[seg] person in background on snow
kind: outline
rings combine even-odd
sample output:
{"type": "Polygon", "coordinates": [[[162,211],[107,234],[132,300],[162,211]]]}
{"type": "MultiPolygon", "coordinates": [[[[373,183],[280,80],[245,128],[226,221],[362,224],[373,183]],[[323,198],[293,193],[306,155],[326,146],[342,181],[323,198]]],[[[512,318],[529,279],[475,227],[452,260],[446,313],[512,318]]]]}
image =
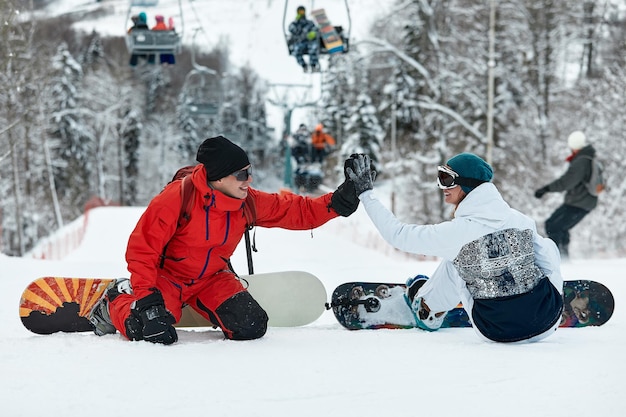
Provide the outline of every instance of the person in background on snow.
{"type": "Polygon", "coordinates": [[[306,11],[304,6],[297,7],[297,14],[295,20],[289,25],[288,29],[291,36],[288,43],[293,46],[292,54],[294,55],[298,63],[306,73],[309,69],[313,72],[317,72],[320,70],[319,61],[319,48],[318,29],[314,22],[306,18],[306,11]],[[303,57],[304,52],[309,54],[309,64],[308,66],[303,57]]]}
{"type": "MultiPolygon", "coordinates": [[[[156,31],[172,31],[173,29],[167,26],[164,20],[164,16],[160,15],[156,15],[155,18],[156,22],[155,26],[153,26],[151,30],[156,31]]],[[[160,64],[168,64],[175,65],[175,58],[173,54],[160,54],[160,64]]]]}
{"type": "Polygon", "coordinates": [[[334,138],[330,135],[324,132],[322,124],[318,124],[315,128],[311,136],[312,154],[312,162],[318,162],[322,163],[329,151],[331,147],[335,146],[336,142],[334,138]]]}
{"type": "Polygon", "coordinates": [[[407,281],[406,297],[414,313],[416,325],[422,329],[432,331],[440,328],[448,311],[455,308],[460,300],[478,335],[484,339],[499,342],[536,341],[553,334],[560,323],[563,304],[559,252],[554,242],[539,235],[534,221],[508,205],[492,182],[493,168],[481,158],[471,153],[461,153],[448,160],[446,165],[438,167],[437,183],[444,195],[445,202],[455,207],[453,219],[439,224],[421,225],[401,223],[375,196],[372,188],[375,174],[371,169],[369,157],[361,154],[352,156],[346,163],[346,174],[354,184],[357,193],[370,218],[385,240],[396,248],[407,252],[439,257],[443,260],[429,280],[421,274],[407,281]]]}
{"type": "Polygon", "coordinates": [[[535,191],[535,197],[541,199],[547,192],[560,192],[565,191],[564,201],[545,222],[545,229],[548,236],[557,244],[562,257],[569,257],[570,230],[577,224],[592,210],[597,206],[598,197],[589,193],[586,183],[591,178],[592,168],[592,160],[596,153],[594,147],[587,143],[585,134],[580,131],[573,131],[568,138],[568,145],[572,153],[565,159],[569,163],[569,167],[562,176],[535,191]]]}
{"type": "Polygon", "coordinates": [[[130,340],[142,340],[155,343],[171,344],[177,341],[177,334],[173,325],[181,318],[183,305],[188,305],[204,317],[220,327],[227,339],[248,340],[262,337],[266,333],[268,318],[266,312],[248,292],[231,268],[229,260],[246,230],[244,204],[249,194],[256,208],[256,227],[278,227],[291,230],[305,230],[318,227],[338,216],[350,216],[359,205],[352,183],[346,180],[336,191],[316,198],[305,197],[290,193],[272,194],[252,189],[252,169],[246,151],[222,136],[204,140],[198,149],[197,158],[199,163],[189,175],[194,186],[195,200],[188,225],[177,227],[181,209],[181,180],[171,182],[149,204],[129,238],[126,255],[131,280],[123,278],[113,282],[90,313],[90,320],[97,335],[119,332],[130,340]]]}

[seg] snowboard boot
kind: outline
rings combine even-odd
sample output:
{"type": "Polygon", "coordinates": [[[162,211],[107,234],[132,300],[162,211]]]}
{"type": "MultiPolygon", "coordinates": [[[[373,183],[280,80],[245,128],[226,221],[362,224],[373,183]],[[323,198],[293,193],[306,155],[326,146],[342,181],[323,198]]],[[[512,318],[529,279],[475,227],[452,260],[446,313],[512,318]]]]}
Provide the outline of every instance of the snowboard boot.
{"type": "Polygon", "coordinates": [[[110,318],[109,309],[109,303],[122,293],[131,294],[132,292],[129,279],[125,278],[119,278],[108,285],[99,301],[93,307],[88,317],[94,328],[94,333],[99,336],[116,333],[116,328],[114,327],[110,318]]]}
{"type": "Polygon", "coordinates": [[[406,281],[406,290],[405,297],[413,313],[418,328],[429,331],[434,331],[439,329],[442,325],[447,312],[432,313],[422,297],[417,297],[418,290],[424,285],[428,277],[422,275],[418,275],[406,281]]]}

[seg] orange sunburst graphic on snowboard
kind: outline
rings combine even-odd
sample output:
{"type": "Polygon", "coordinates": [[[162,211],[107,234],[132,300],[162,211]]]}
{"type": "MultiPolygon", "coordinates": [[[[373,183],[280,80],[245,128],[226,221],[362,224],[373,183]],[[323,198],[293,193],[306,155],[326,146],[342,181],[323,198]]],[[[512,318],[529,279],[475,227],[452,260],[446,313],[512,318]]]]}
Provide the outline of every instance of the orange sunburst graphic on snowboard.
{"type": "Polygon", "coordinates": [[[97,279],[50,277],[44,277],[33,281],[25,290],[22,295],[20,305],[20,316],[26,327],[37,333],[43,333],[43,329],[49,325],[51,321],[58,322],[60,327],[67,327],[67,331],[82,331],[89,330],[88,315],[94,305],[102,296],[111,279],[97,279]]]}

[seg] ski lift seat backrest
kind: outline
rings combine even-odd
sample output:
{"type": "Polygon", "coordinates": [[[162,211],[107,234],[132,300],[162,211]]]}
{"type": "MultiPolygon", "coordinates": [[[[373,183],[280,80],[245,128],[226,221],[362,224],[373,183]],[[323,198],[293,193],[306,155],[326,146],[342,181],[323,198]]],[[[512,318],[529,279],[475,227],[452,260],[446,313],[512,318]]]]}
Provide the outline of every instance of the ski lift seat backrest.
{"type": "Polygon", "coordinates": [[[187,107],[190,113],[196,115],[208,115],[206,116],[217,115],[219,112],[219,107],[217,103],[207,102],[196,102],[192,101],[192,102],[187,103],[187,107]]]}
{"type": "Polygon", "coordinates": [[[223,100],[223,89],[220,78],[215,71],[199,66],[195,69],[191,70],[186,77],[183,89],[185,93],[187,109],[191,114],[213,116],[219,113],[223,100]]]}
{"type": "Polygon", "coordinates": [[[158,0],[131,0],[130,4],[131,6],[140,7],[150,7],[155,6],[158,4],[158,0]]]}
{"type": "Polygon", "coordinates": [[[174,31],[162,31],[140,30],[134,30],[129,34],[130,44],[130,48],[133,53],[151,52],[156,53],[176,53],[180,46],[180,39],[178,34],[174,31]]]}

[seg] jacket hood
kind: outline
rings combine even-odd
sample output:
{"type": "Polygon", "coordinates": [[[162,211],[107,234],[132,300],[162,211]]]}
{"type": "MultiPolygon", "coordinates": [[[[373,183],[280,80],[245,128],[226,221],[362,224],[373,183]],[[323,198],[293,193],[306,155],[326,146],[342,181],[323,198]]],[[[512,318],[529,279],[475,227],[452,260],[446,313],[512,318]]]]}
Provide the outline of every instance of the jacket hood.
{"type": "Polygon", "coordinates": [[[455,218],[469,217],[474,221],[494,229],[499,229],[504,227],[511,212],[510,207],[504,200],[499,192],[493,183],[483,183],[477,187],[463,199],[463,201],[459,204],[455,213],[455,218]]]}

